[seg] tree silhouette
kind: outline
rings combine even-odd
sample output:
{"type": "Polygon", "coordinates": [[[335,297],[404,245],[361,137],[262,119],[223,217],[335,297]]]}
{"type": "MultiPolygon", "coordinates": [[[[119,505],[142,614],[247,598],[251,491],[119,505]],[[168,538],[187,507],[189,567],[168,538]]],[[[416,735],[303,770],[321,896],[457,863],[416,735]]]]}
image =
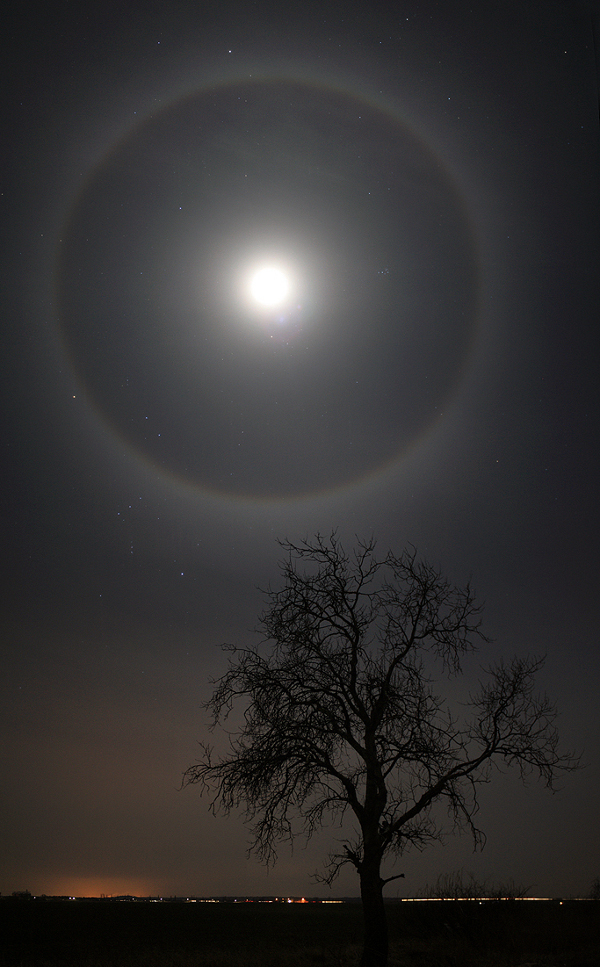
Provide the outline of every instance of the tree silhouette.
{"type": "Polygon", "coordinates": [[[210,746],[202,743],[202,759],[185,771],[183,785],[196,783],[211,796],[212,810],[243,807],[253,836],[251,848],[266,863],[275,861],[277,842],[312,832],[332,818],[351,831],[339,851],[332,853],[321,880],[331,884],[343,865],[350,863],[359,875],[364,918],[363,967],[385,967],[389,947],[382,887],[401,874],[382,876],[383,859],[395,860],[411,846],[421,849],[451,829],[468,828],[479,845],[484,836],[475,823],[478,785],[488,781],[494,760],[516,767],[523,778],[533,773],[552,788],[559,773],[576,767],[577,759],[558,750],[554,705],[534,691],[534,678],[543,660],[515,658],[488,669],[465,714],[458,717],[451,700],[442,698],[431,684],[461,673],[461,658],[486,639],[480,629],[481,611],[469,586],[456,588],[411,549],[378,557],[374,540],[361,541],[349,555],[334,534],[297,544],[282,542],[287,557],[281,564],[283,586],[266,590],[267,605],[258,622],[264,641],[257,647],[223,646],[231,652],[229,667],[204,707],[212,714],[213,727],[225,721],[235,704],[243,709],[243,725],[231,736],[229,753],[215,758],[210,746]]]}

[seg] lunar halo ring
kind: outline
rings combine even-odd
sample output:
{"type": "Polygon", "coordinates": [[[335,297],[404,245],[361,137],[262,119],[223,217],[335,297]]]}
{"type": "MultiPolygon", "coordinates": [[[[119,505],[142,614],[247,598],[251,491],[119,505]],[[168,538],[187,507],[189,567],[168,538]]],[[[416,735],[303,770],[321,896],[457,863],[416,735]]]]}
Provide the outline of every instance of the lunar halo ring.
{"type": "MultiPolygon", "coordinates": [[[[476,232],[462,191],[437,151],[397,112],[358,93],[323,84],[285,77],[252,79],[240,78],[206,85],[176,97],[156,113],[139,120],[111,144],[88,172],[67,213],[62,234],[67,243],[76,232],[81,215],[100,180],[105,179],[110,166],[132,147],[135,156],[135,141],[161,119],[166,120],[184,106],[244,88],[260,92],[266,84],[274,91],[278,84],[313,99],[330,100],[347,113],[362,117],[370,113],[384,133],[396,130],[398,138],[414,145],[441,173],[438,189],[452,197],[462,224],[461,229],[471,251],[465,255],[466,272],[471,274],[466,323],[460,334],[460,344],[451,374],[442,374],[447,383],[436,399],[423,396],[422,411],[416,415],[410,430],[372,455],[353,465],[351,461],[329,481],[324,474],[313,485],[307,480],[297,488],[290,483],[280,488],[270,483],[275,465],[265,467],[264,477],[239,487],[227,480],[203,479],[201,474],[188,471],[185,466],[146,447],[140,437],[130,433],[117,416],[109,411],[89,376],[86,361],[90,354],[90,345],[78,344],[74,323],[69,331],[63,320],[69,316],[73,278],[69,279],[65,261],[65,243],[57,252],[55,281],[62,343],[72,370],[96,419],[143,464],[168,477],[179,485],[220,499],[262,502],[298,500],[328,495],[381,476],[398,465],[408,452],[414,450],[432,431],[461,383],[475,343],[479,309],[479,258],[476,232]]],[[[374,409],[370,419],[374,428],[378,419],[374,409]]],[[[390,268],[382,263],[379,272],[388,273],[390,268]]]]}

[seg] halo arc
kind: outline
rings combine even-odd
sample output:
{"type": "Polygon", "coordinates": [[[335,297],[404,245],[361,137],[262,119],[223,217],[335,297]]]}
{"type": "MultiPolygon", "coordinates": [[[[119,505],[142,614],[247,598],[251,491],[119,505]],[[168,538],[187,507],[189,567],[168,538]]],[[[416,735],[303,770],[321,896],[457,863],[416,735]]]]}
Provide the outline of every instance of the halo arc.
{"type": "MultiPolygon", "coordinates": [[[[474,257],[474,303],[470,338],[465,348],[460,368],[438,412],[432,414],[411,439],[375,465],[346,476],[332,485],[293,493],[228,491],[194,479],[172,467],[161,464],[130,439],[102,408],[90,389],[67,336],[58,323],[62,347],[74,376],[84,392],[87,404],[97,421],[144,466],[185,488],[226,501],[248,501],[262,504],[273,502],[281,503],[329,496],[379,478],[398,467],[403,458],[416,449],[438,425],[461,384],[473,354],[479,321],[480,261],[477,233],[463,193],[438,151],[405,119],[389,106],[359,93],[322,82],[315,82],[282,75],[275,77],[254,77],[252,84],[292,84],[304,87],[310,92],[321,91],[348,98],[356,104],[379,112],[410,134],[438,162],[446,183],[457,199],[471,238],[474,257]]],[[[81,199],[117,151],[138,131],[155,120],[157,114],[149,114],[146,118],[140,119],[113,141],[87,173],[66,214],[61,235],[67,237],[81,199]]],[[[222,91],[241,82],[248,83],[247,78],[235,78],[210,83],[177,96],[161,107],[159,114],[163,116],[187,99],[200,97],[213,90],[222,91]]],[[[55,264],[55,290],[60,320],[62,260],[62,249],[58,247],[55,264]]]]}

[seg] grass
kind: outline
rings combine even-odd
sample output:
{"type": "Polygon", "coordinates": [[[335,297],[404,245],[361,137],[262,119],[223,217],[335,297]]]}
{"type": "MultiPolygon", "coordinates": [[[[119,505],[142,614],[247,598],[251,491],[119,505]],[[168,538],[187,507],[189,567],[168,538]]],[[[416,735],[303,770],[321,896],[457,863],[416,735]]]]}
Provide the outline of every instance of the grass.
{"type": "MultiPolygon", "coordinates": [[[[0,967],[222,967],[357,967],[360,957],[362,929],[361,905],[304,905],[63,902],[57,901],[15,901],[7,899],[0,901],[0,967]]],[[[523,967],[527,964],[545,967],[598,967],[600,963],[600,903],[592,901],[530,902],[516,901],[497,902],[446,901],[435,903],[392,904],[388,907],[390,935],[390,967],[523,967]]]]}

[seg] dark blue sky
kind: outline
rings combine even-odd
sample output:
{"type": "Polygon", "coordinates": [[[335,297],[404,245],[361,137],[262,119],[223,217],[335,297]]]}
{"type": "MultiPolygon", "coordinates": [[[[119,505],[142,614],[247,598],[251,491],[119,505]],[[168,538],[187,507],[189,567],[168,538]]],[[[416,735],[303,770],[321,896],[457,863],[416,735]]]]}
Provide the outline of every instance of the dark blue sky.
{"type": "MultiPolygon", "coordinates": [[[[600,871],[598,700],[598,280],[599,248],[597,26],[588,5],[560,2],[441,4],[415,4],[133,4],[17,6],[5,32],[3,230],[3,521],[2,828],[10,831],[0,861],[1,892],[315,893],[310,875],[327,851],[327,839],[288,855],[268,874],[246,855],[242,820],[211,817],[195,789],[176,789],[206,730],[199,705],[224,665],[219,643],[248,641],[263,599],[255,588],[277,581],[278,541],[336,529],[348,544],[357,533],[399,551],[408,541],[456,582],[471,579],[486,607],[484,629],[493,640],[480,663],[521,652],[548,654],[540,685],[557,700],[565,745],[582,751],[587,765],[554,796],[499,774],[483,796],[480,819],[489,844],[475,856],[467,838],[404,860],[403,895],[416,895],[441,874],[462,868],[495,881],[513,879],[540,895],[583,894],[600,871]],[[294,280],[293,299],[276,311],[260,310],[247,295],[247,275],[264,261],[285,264],[294,280]]],[[[336,892],[358,892],[350,873],[336,892]]],[[[467,668],[466,689],[478,676],[477,661],[467,668]]]]}

